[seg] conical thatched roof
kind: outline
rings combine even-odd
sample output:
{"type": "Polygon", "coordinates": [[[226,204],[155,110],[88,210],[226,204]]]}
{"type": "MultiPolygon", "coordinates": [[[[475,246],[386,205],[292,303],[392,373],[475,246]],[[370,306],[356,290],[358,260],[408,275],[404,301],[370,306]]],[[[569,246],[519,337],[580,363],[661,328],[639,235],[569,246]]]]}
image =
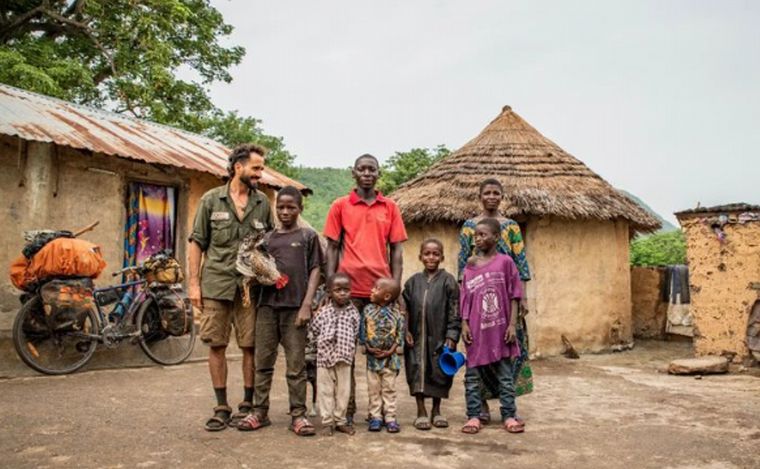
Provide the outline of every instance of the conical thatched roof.
{"type": "Polygon", "coordinates": [[[506,199],[502,207],[506,216],[531,215],[552,215],[572,219],[628,220],[635,231],[654,231],[660,227],[660,223],[633,201],[620,193],[580,161],[538,132],[506,105],[502,111],[481,133],[458,150],[434,165],[421,175],[399,187],[391,196],[399,205],[406,223],[444,221],[459,223],[481,212],[477,188],[481,181],[489,177],[499,179],[505,185],[506,199]]]}

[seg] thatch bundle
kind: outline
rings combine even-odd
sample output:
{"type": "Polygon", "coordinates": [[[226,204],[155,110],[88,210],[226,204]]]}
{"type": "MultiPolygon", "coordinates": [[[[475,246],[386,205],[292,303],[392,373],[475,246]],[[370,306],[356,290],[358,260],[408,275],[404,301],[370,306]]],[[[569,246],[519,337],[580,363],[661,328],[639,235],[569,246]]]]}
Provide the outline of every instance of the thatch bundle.
{"type": "Polygon", "coordinates": [[[499,179],[505,187],[505,202],[502,207],[506,216],[517,217],[521,215],[556,216],[571,219],[627,220],[635,231],[654,231],[660,227],[660,223],[636,203],[618,191],[578,160],[541,134],[506,105],[502,111],[481,133],[458,150],[434,165],[421,175],[401,186],[391,196],[399,205],[404,219],[407,223],[445,221],[460,223],[481,211],[477,188],[481,181],[489,177],[499,179]]]}

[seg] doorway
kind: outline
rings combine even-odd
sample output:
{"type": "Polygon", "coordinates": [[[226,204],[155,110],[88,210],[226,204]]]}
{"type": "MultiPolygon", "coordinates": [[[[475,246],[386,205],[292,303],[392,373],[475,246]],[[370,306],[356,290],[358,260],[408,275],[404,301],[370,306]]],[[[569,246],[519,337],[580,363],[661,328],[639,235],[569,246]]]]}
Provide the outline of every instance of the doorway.
{"type": "Polygon", "coordinates": [[[127,201],[127,217],[125,225],[124,248],[124,266],[131,266],[139,264],[155,253],[168,249],[175,252],[176,234],[177,191],[175,187],[141,182],[130,182],[128,186],[127,201]]]}

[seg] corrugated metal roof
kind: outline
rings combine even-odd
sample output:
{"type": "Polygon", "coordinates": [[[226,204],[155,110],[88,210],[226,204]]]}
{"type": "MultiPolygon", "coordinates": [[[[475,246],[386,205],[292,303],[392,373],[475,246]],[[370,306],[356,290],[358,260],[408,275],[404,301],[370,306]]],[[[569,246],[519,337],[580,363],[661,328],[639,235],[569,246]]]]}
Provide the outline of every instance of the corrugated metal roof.
{"type": "MultiPolygon", "coordinates": [[[[0,134],[16,136],[26,140],[45,142],[153,163],[168,165],[210,173],[220,177],[227,174],[226,167],[229,148],[209,138],[175,128],[83,106],[9,86],[0,83],[0,134]]],[[[278,188],[291,184],[303,191],[310,191],[304,185],[274,170],[266,168],[262,177],[261,183],[278,188]]]]}

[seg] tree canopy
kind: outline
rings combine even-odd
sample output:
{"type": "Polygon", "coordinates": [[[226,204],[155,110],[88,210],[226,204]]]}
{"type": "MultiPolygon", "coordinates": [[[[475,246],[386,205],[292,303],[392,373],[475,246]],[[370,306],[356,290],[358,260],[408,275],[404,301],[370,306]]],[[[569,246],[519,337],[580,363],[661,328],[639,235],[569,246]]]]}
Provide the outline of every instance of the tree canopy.
{"type": "Polygon", "coordinates": [[[450,150],[443,145],[439,145],[433,149],[423,148],[414,148],[405,152],[397,152],[392,156],[388,158],[381,168],[382,172],[377,188],[385,194],[390,193],[402,184],[414,178],[418,175],[423,172],[436,162],[450,154],[450,150]]]}
{"type": "Polygon", "coordinates": [[[630,247],[630,260],[632,265],[637,266],[661,266],[679,264],[684,264],[686,261],[686,249],[684,237],[681,230],[664,232],[637,238],[632,241],[630,247]]]}
{"type": "Polygon", "coordinates": [[[240,63],[245,53],[244,48],[222,44],[233,30],[221,14],[205,0],[9,0],[0,7],[0,82],[78,103],[110,110],[208,135],[229,146],[250,141],[273,146],[270,166],[289,173],[294,157],[285,148],[282,138],[265,135],[257,119],[239,116],[236,112],[224,112],[212,103],[208,91],[211,82],[231,82],[230,67],[240,63]]]}
{"type": "Polygon", "coordinates": [[[241,143],[252,142],[262,145],[269,150],[266,157],[266,165],[294,178],[300,177],[300,170],[294,166],[295,155],[291,154],[286,148],[283,138],[265,134],[260,126],[261,120],[250,117],[240,117],[236,111],[224,113],[218,113],[213,120],[213,124],[204,132],[210,137],[230,147],[241,143]]]}

